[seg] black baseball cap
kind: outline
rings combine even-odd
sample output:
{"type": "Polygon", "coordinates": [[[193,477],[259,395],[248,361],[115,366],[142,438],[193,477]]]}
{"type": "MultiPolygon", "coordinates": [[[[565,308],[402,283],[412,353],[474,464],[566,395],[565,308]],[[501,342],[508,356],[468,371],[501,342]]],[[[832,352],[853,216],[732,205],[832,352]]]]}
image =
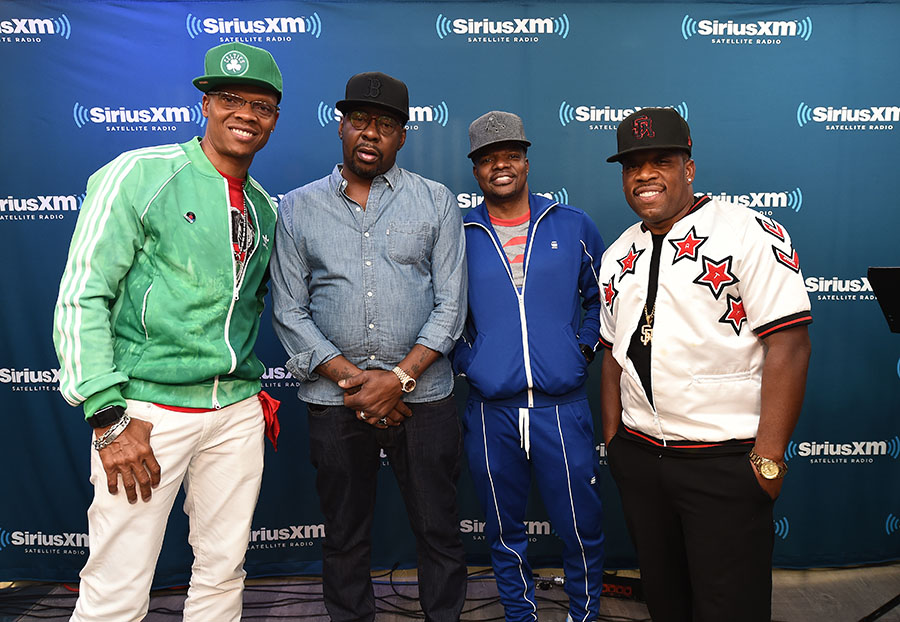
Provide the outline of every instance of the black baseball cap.
{"type": "Polygon", "coordinates": [[[408,90],[406,84],[399,80],[381,72],[365,72],[353,76],[348,80],[345,91],[345,98],[334,105],[345,115],[359,105],[373,105],[386,109],[400,117],[405,124],[409,118],[409,103],[408,90]]]}
{"type": "Polygon", "coordinates": [[[691,155],[692,141],[688,124],[674,108],[643,108],[627,116],[619,125],[617,131],[617,140],[618,152],[608,158],[606,162],[618,162],[624,156],[633,152],[651,149],[673,149],[686,151],[689,157],[691,155]]]}

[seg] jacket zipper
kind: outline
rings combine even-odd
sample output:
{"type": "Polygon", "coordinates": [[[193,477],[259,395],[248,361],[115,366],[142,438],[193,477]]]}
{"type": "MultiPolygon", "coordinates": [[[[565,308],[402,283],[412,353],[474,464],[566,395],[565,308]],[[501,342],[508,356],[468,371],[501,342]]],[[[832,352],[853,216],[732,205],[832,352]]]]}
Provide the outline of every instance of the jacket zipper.
{"type": "Polygon", "coordinates": [[[492,233],[489,229],[480,223],[472,223],[483,228],[488,234],[506,270],[518,302],[523,350],[523,361],[526,375],[528,408],[533,408],[534,404],[533,387],[533,376],[530,361],[530,350],[528,344],[528,333],[527,320],[524,299],[525,287],[527,280],[527,270],[534,239],[538,225],[545,215],[559,202],[550,205],[538,218],[534,224],[523,268],[523,284],[520,292],[516,287],[512,275],[508,259],[492,233]]]}
{"type": "MultiPolygon", "coordinates": [[[[239,297],[239,275],[237,273],[234,257],[233,243],[234,237],[233,225],[230,211],[231,207],[229,190],[227,180],[223,179],[226,206],[228,206],[226,213],[229,234],[227,242],[232,265],[232,295],[225,321],[224,332],[223,337],[231,359],[231,363],[228,373],[232,373],[236,367],[236,354],[230,343],[230,324],[235,304],[239,297]]],[[[212,398],[212,406],[217,410],[221,408],[218,398],[217,392],[219,383],[219,374],[214,379],[212,398]]],[[[247,200],[245,193],[245,205],[247,200]]],[[[249,255],[246,261],[249,262],[249,255]]]]}
{"type": "Polygon", "coordinates": [[[147,299],[152,289],[152,283],[147,289],[144,295],[142,303],[141,322],[145,335],[145,339],[149,340],[149,335],[146,323],[147,299]]]}

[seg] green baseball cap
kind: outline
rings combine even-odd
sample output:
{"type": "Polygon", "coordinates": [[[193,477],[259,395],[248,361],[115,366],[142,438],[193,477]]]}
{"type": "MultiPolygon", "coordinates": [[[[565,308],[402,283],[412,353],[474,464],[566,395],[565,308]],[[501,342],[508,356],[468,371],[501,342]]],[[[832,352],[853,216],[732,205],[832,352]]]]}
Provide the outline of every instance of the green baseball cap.
{"type": "Polygon", "coordinates": [[[205,74],[194,79],[192,84],[205,93],[222,84],[247,84],[275,91],[279,103],[282,96],[282,75],[273,57],[267,50],[238,42],[232,42],[216,46],[208,50],[205,56],[205,74]]]}

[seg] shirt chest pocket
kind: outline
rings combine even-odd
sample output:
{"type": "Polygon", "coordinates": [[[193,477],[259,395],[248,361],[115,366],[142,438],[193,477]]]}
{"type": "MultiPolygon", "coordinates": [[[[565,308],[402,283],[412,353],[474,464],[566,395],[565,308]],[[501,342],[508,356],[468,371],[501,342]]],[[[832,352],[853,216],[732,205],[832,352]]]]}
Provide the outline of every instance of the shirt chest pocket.
{"type": "Polygon", "coordinates": [[[388,240],[388,252],[391,259],[402,264],[416,264],[424,260],[429,247],[430,227],[428,222],[392,221],[385,233],[388,240]]]}

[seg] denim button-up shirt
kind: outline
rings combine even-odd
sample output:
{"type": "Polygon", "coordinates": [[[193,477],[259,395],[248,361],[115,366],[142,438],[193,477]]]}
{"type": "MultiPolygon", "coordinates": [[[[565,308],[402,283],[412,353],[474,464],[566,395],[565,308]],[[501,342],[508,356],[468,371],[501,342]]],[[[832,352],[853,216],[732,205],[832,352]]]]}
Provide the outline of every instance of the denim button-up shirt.
{"type": "MultiPolygon", "coordinates": [[[[302,401],[327,405],[343,404],[343,392],[334,382],[313,372],[317,366],[341,354],[361,369],[392,369],[417,343],[441,353],[449,354],[465,323],[467,278],[462,221],[455,199],[445,186],[395,166],[373,179],[365,210],[345,194],[346,183],[337,165],[330,175],[286,194],[281,202],[271,265],[274,328],[288,355],[287,370],[300,381],[298,395],[302,401]]],[[[403,398],[410,402],[427,402],[448,396],[453,386],[451,365],[443,355],[418,378],[416,390],[403,398]]]]}

